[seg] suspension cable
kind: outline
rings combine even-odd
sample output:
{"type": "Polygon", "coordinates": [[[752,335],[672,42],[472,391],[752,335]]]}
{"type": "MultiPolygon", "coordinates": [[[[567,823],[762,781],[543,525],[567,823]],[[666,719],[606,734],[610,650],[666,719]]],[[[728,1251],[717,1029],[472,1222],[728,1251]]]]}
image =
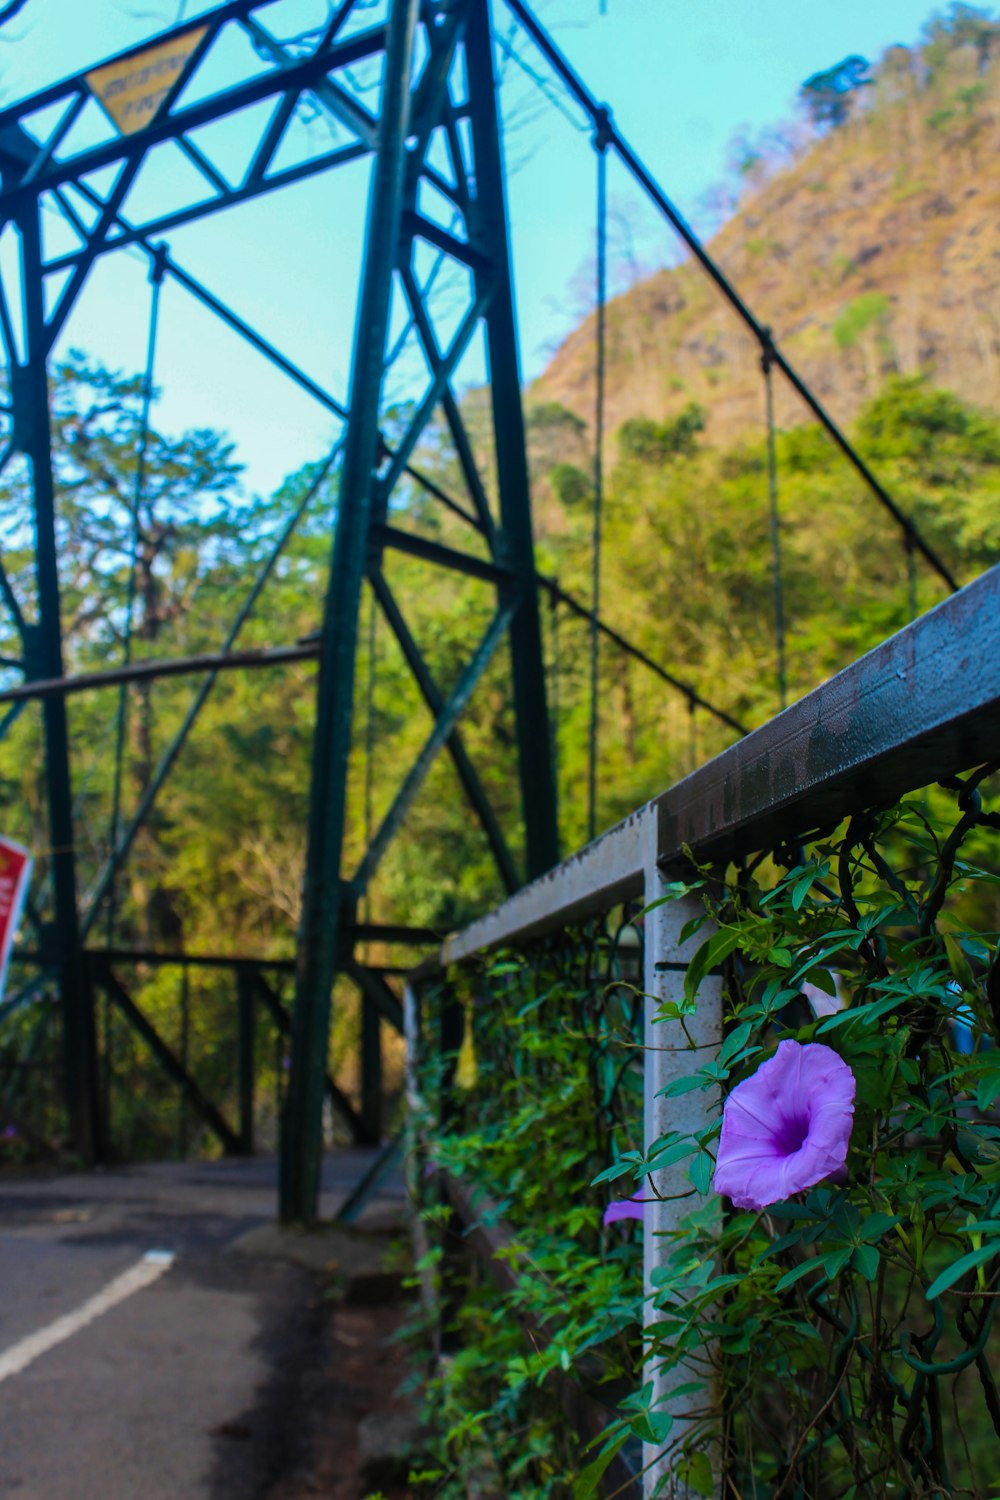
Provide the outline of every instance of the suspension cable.
{"type": "Polygon", "coordinates": [[[773,347],[770,328],[765,328],[761,357],[766,396],[767,460],[768,474],[769,524],[772,570],[773,600],[777,668],[777,686],[780,710],[787,706],[787,687],[785,617],[778,492],[772,369],[773,359],[773,347]]]}
{"type": "Polygon", "coordinates": [[[599,625],[603,491],[603,459],[605,403],[606,324],[607,196],[606,173],[610,123],[606,112],[597,120],[593,141],[597,162],[596,264],[595,423],[593,470],[593,524],[590,641],[590,709],[588,775],[588,835],[590,840],[595,839],[597,820],[597,770],[599,715],[599,625]]]}
{"type": "MultiPolygon", "coordinates": [[[[142,389],[141,411],[132,502],[132,533],[123,645],[123,665],[130,665],[141,525],[140,509],[144,497],[146,468],[161,289],[168,263],[167,247],[160,245],[154,249],[149,275],[152,287],[146,363],[142,389]]],[[[116,849],[120,822],[124,751],[128,719],[128,685],[124,681],[119,689],[116,734],[113,791],[109,838],[110,850],[116,849]]],[[[106,921],[107,945],[112,945],[116,890],[113,870],[107,893],[106,921]]]]}
{"type": "MultiPolygon", "coordinates": [[[[663,681],[741,736],[749,735],[750,729],[733,716],[699,694],[691,684],[677,677],[604,621],[599,619],[598,628],[603,637],[611,641],[627,655],[644,665],[663,681]]],[[[563,589],[556,580],[536,572],[535,579],[537,586],[579,618],[590,621],[591,613],[587,606],[563,589]]]]}

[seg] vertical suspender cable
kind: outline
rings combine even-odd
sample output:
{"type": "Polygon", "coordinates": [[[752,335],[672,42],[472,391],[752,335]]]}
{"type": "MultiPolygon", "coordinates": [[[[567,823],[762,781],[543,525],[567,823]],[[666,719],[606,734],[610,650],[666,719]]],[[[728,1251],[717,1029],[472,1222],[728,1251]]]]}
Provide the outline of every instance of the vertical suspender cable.
{"type": "Polygon", "coordinates": [[[597,155],[596,288],[595,428],[593,481],[594,485],[591,612],[590,623],[590,715],[588,771],[588,839],[593,840],[596,835],[597,817],[597,768],[599,701],[599,607],[600,603],[605,375],[606,259],[606,175],[610,120],[605,110],[598,120],[593,142],[597,155]]]}
{"type": "Polygon", "coordinates": [[[772,369],[773,347],[770,328],[764,328],[763,335],[761,366],[765,378],[770,542],[771,548],[774,619],[777,662],[777,680],[779,704],[782,711],[787,705],[786,647],[780,529],[778,501],[772,369]]]}
{"type": "Polygon", "coordinates": [[[555,781],[558,789],[559,777],[559,763],[560,671],[559,644],[558,599],[556,593],[549,593],[549,647],[550,651],[549,698],[550,750],[555,781]]]}
{"type": "Polygon", "coordinates": [[[906,531],[904,544],[906,557],[909,622],[912,623],[916,620],[918,612],[916,560],[915,547],[912,532],[906,531]]]}
{"type": "MultiPolygon", "coordinates": [[[[374,694],[376,631],[376,597],[373,587],[370,591],[370,599],[367,638],[368,671],[366,693],[364,798],[364,847],[366,851],[370,848],[374,832],[373,811],[374,764],[374,694]]],[[[369,890],[366,886],[363,904],[363,921],[368,922],[370,915],[369,890]]],[[[368,961],[369,951],[366,943],[364,962],[368,961]]],[[[362,1004],[369,1003],[363,999],[362,1004]]]]}
{"type": "MultiPolygon", "coordinates": [[[[140,507],[144,495],[147,454],[161,287],[166,268],[166,247],[157,246],[149,273],[152,288],[146,364],[142,392],[140,424],[132,502],[132,536],[124,634],[124,666],[130,664],[140,530],[140,507]]],[[[113,797],[110,832],[110,846],[112,853],[117,847],[119,831],[124,750],[127,730],[128,706],[127,684],[120,686],[117,716],[113,797]]],[[[108,948],[112,946],[115,905],[115,886],[113,875],[107,894],[106,924],[108,948]]]]}

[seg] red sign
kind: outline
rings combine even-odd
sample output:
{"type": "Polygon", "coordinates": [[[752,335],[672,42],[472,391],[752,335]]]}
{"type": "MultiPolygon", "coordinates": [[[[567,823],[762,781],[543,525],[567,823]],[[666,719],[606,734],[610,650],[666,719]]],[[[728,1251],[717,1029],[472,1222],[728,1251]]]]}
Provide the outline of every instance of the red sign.
{"type": "Polygon", "coordinates": [[[33,861],[29,851],[7,839],[0,836],[0,1000],[2,1000],[8,962],[27,893],[33,861]]]}

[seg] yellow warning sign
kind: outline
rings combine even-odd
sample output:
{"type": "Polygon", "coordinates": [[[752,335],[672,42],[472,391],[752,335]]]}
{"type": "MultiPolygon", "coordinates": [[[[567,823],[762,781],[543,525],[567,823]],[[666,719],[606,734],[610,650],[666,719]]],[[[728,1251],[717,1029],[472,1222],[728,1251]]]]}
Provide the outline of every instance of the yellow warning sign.
{"type": "Polygon", "coordinates": [[[122,134],[130,135],[152,123],[164,102],[207,32],[207,27],[201,27],[122,59],[111,62],[88,73],[86,80],[92,92],[122,134]]]}

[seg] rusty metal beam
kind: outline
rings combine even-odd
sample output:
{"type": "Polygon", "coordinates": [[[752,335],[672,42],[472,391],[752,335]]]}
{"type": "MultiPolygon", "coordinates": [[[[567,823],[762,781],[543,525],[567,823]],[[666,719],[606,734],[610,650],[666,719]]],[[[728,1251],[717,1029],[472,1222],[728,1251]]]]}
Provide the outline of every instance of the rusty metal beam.
{"type": "Polygon", "coordinates": [[[65,695],[99,688],[168,677],[226,670],[281,666],[289,663],[319,657],[319,640],[308,640],[288,646],[197,654],[187,657],[133,662],[128,665],[95,672],[29,681],[0,692],[0,703],[12,702],[65,695]]]}

